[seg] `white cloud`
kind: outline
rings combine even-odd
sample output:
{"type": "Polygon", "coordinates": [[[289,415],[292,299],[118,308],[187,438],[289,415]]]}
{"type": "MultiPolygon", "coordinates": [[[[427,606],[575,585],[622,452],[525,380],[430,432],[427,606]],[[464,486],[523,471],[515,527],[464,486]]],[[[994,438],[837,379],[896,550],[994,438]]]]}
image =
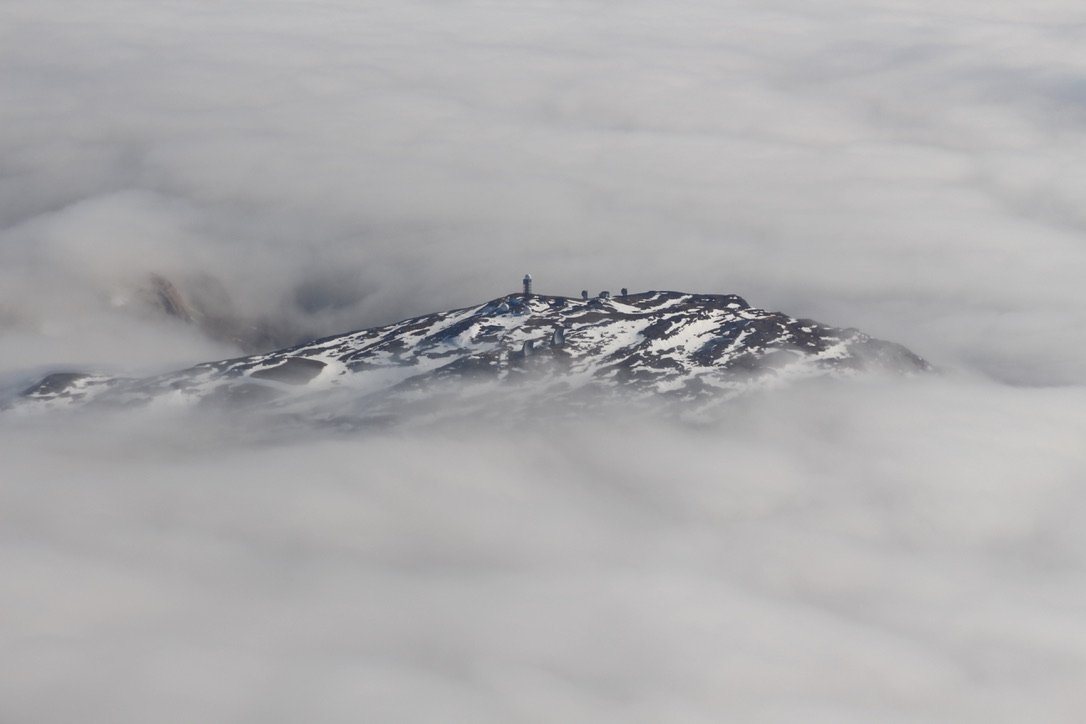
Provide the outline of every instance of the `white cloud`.
{"type": "MultiPolygon", "coordinates": [[[[737,4],[724,9],[704,2],[536,5],[405,3],[345,7],[285,3],[254,9],[240,2],[203,7],[116,2],[95,12],[58,1],[8,10],[14,42],[4,45],[3,216],[18,227],[118,194],[154,194],[167,209],[187,208],[184,220],[166,212],[153,234],[158,241],[185,235],[187,261],[220,278],[247,315],[275,314],[302,332],[333,332],[496,296],[531,268],[543,289],[576,294],[583,287],[677,287],[739,292],[761,305],[871,329],[950,363],[1023,379],[1031,369],[1046,381],[1077,380],[1086,345],[1081,336],[1082,217],[1075,209],[1082,181],[1081,36],[1069,2],[934,10],[908,3],[837,3],[810,8],[737,4]],[[358,294],[320,312],[298,309],[296,290],[331,277],[350,279],[358,294]],[[1019,345],[986,331],[1008,313],[1029,315],[1044,308],[1019,345]],[[1060,347],[1060,358],[1039,366],[1033,349],[1060,347]]],[[[133,258],[151,268],[160,258],[137,251],[86,220],[102,259],[133,258]]],[[[4,231],[5,267],[23,273],[20,249],[39,240],[4,231]]],[[[33,265],[36,275],[84,276],[74,263],[33,265]]],[[[14,303],[34,315],[40,300],[22,295],[14,303]]],[[[174,245],[161,265],[176,264],[174,245]]]]}
{"type": "Polygon", "coordinates": [[[830,720],[1074,721],[1081,710],[1083,541],[1074,512],[1081,508],[1084,338],[1084,27],[1071,0],[927,3],[896,0],[823,2],[469,2],[79,3],[45,0],[0,7],[0,376],[6,384],[54,363],[144,370],[237,353],[235,348],[117,302],[155,272],[245,320],[272,319],[289,334],[328,333],[472,303],[512,290],[530,269],[540,292],[666,288],[739,293],[755,304],[901,341],[955,375],[894,390],[877,385],[748,400],[714,431],[598,426],[529,436],[480,431],[269,443],[254,426],[140,418],[133,422],[4,420],[0,429],[1,594],[0,718],[66,721],[325,719],[617,721],[830,720]]]}
{"type": "Polygon", "coordinates": [[[573,721],[765,719],[1018,721],[1027,710],[1070,723],[1080,710],[1086,632],[1077,613],[1086,594],[1081,575],[1086,540],[1080,532],[1083,394],[1002,388],[933,379],[901,386],[814,387],[749,403],[717,428],[678,430],[635,421],[595,420],[507,432],[485,427],[330,439],[240,438],[237,424],[143,416],[48,422],[49,438],[27,420],[3,427],[3,582],[1,710],[10,718],[61,722],[77,712],[87,721],[295,719],[302,714],[332,721],[395,717],[411,720],[532,721],[553,716],[573,721]]]}

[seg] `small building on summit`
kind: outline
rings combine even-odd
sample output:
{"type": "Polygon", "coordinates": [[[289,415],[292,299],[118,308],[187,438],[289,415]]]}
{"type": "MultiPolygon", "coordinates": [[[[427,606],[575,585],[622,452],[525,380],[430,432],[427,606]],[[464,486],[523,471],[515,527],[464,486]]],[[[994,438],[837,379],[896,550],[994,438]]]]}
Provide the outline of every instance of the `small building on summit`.
{"type": "Polygon", "coordinates": [[[522,282],[524,291],[524,297],[527,298],[531,296],[532,277],[531,277],[530,273],[526,273],[523,278],[522,282]]]}

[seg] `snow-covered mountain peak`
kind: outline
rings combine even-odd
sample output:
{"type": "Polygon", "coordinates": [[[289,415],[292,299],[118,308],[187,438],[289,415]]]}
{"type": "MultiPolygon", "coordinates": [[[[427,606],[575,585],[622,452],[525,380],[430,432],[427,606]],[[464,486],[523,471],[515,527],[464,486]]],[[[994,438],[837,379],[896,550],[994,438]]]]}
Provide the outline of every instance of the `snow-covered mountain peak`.
{"type": "Polygon", "coordinates": [[[498,396],[560,404],[604,398],[658,401],[664,404],[703,404],[805,378],[852,375],[871,370],[911,373],[929,370],[928,363],[902,346],[872,338],[856,330],[829,327],[816,322],[754,308],[737,295],[653,291],[591,298],[512,294],[472,307],[424,315],[387,325],[329,337],[274,352],[208,363],[142,380],[69,372],[52,374],[23,393],[22,401],[52,407],[84,403],[113,404],[267,406],[289,410],[303,404],[361,417],[394,414],[406,405],[454,406],[466,411],[498,396]]]}

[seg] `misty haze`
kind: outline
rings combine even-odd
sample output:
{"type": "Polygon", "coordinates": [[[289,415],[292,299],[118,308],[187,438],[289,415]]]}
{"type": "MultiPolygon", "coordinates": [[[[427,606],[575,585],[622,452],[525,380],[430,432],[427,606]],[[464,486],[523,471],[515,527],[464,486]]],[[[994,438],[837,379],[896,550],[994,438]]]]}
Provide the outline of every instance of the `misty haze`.
{"type": "Polygon", "coordinates": [[[3,722],[1009,722],[1080,722],[1086,713],[1086,216],[1086,13],[1071,0],[750,2],[424,2],[176,2],[17,0],[0,7],[0,710],[3,722]]]}

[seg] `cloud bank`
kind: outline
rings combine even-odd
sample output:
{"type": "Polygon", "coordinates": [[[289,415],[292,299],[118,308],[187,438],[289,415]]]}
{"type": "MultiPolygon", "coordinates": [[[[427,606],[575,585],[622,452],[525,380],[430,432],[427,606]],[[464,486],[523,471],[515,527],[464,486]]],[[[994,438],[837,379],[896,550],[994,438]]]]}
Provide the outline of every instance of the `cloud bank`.
{"type": "Polygon", "coordinates": [[[1083,479],[1086,180],[1086,21],[1071,0],[963,2],[940,8],[905,0],[798,2],[391,2],[76,3],[46,0],[0,7],[0,385],[63,365],[141,374],[240,353],[233,338],[162,315],[146,297],[151,274],[168,279],[198,312],[279,339],[337,332],[478,302],[515,289],[527,270],[542,293],[661,288],[741,294],[754,304],[900,341],[948,371],[935,380],[798,390],[739,403],[717,426],[692,429],[613,419],[527,432],[481,428],[286,440],[246,422],[151,416],[0,421],[0,557],[0,718],[22,721],[359,721],[819,721],[1076,721],[1082,710],[1086,544],[1079,530],[1083,479]]]}
{"type": "Polygon", "coordinates": [[[1019,721],[1026,715],[1071,722],[1081,713],[1086,631],[1079,612],[1086,601],[1086,540],[1081,533],[1083,393],[982,388],[940,379],[907,385],[868,384],[852,395],[816,387],[749,403],[716,428],[680,429],[622,420],[573,422],[556,429],[461,429],[332,438],[239,440],[235,427],[150,416],[47,423],[48,437],[32,423],[0,428],[3,459],[3,646],[0,711],[18,721],[251,721],[392,719],[411,721],[792,721],[1019,721]]]}
{"type": "MultiPolygon", "coordinates": [[[[930,356],[1014,381],[1077,382],[1086,346],[1081,334],[1083,135],[1082,25],[1071,2],[961,4],[937,11],[916,3],[830,3],[816,11],[793,3],[626,3],[621,10],[599,3],[326,3],[167,5],[116,1],[95,9],[48,1],[5,9],[0,195],[5,315],[56,335],[57,344],[14,360],[48,363],[89,343],[82,323],[106,314],[128,279],[153,271],[179,280],[207,274],[222,282],[238,315],[284,319],[296,333],[328,333],[475,302],[512,289],[525,269],[535,273],[540,291],[577,294],[581,288],[673,288],[740,293],[759,305],[864,328],[911,345],[930,356]]],[[[156,343],[140,344],[146,326],[125,316],[134,336],[124,354],[160,362],[156,343]]],[[[191,339],[190,359],[207,353],[191,339]]]]}

